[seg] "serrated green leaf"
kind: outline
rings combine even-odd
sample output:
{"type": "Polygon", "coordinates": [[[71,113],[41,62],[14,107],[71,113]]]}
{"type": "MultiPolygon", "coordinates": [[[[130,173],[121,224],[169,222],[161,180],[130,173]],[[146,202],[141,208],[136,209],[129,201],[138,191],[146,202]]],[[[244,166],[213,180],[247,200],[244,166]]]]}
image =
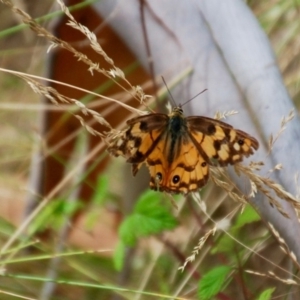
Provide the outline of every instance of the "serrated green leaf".
{"type": "Polygon", "coordinates": [[[133,213],[126,218],[121,225],[119,230],[119,234],[124,244],[130,246],[134,246],[138,238],[148,236],[159,233],[165,230],[170,230],[176,227],[177,221],[174,217],[169,211],[161,202],[160,195],[152,191],[149,191],[143,194],[135,206],[133,213]]]}
{"type": "Polygon", "coordinates": [[[267,300],[271,299],[271,297],[276,288],[270,288],[266,290],[261,293],[257,299],[258,300],[267,300]]]}
{"type": "Polygon", "coordinates": [[[235,223],[234,228],[238,228],[250,223],[258,221],[261,219],[257,212],[256,212],[252,206],[248,205],[244,208],[246,209],[240,214],[238,216],[235,223]]]}
{"type": "Polygon", "coordinates": [[[165,212],[167,210],[165,206],[162,205],[161,198],[161,194],[150,190],[149,190],[144,193],[140,197],[135,205],[134,210],[134,212],[144,213],[145,212],[159,210],[162,208],[165,212]]]}
{"type": "Polygon", "coordinates": [[[114,265],[116,270],[118,271],[122,270],[124,264],[125,250],[125,246],[123,242],[121,241],[119,241],[116,247],[114,252],[113,259],[114,265]]]}
{"type": "Polygon", "coordinates": [[[231,270],[231,267],[227,266],[220,266],[211,270],[203,276],[199,283],[198,292],[198,298],[202,300],[210,299],[214,296],[220,292],[225,282],[226,278],[231,270]]]}

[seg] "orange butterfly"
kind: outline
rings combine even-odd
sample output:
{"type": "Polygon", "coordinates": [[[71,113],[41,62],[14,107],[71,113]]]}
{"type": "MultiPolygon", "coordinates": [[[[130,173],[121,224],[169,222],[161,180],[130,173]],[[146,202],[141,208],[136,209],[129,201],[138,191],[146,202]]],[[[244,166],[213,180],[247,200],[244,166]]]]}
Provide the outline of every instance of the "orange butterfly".
{"type": "Polygon", "coordinates": [[[253,153],[253,149],[258,150],[259,144],[257,140],[243,131],[237,130],[228,124],[217,120],[201,116],[193,116],[185,117],[181,106],[177,106],[169,115],[160,113],[153,113],[143,116],[132,118],[126,122],[129,127],[116,136],[111,138],[109,142],[108,150],[112,155],[125,157],[132,166],[133,176],[137,173],[142,164],[145,163],[149,169],[151,178],[150,181],[150,188],[156,190],[165,191],[171,193],[181,193],[186,194],[197,190],[204,186],[207,182],[209,177],[209,165],[214,165],[213,161],[216,160],[220,166],[224,166],[242,161],[243,157],[247,157],[253,153]]]}

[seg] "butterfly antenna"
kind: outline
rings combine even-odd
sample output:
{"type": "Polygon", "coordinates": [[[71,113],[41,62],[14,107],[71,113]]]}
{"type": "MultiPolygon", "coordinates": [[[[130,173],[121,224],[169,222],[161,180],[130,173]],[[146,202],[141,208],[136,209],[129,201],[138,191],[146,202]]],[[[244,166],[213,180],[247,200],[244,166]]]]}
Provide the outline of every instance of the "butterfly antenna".
{"type": "Polygon", "coordinates": [[[180,106],[183,106],[185,105],[197,97],[201,94],[205,92],[206,91],[208,90],[206,89],[204,89],[204,90],[197,94],[195,96],[188,100],[184,103],[180,106]]]}
{"type": "Polygon", "coordinates": [[[177,105],[169,89],[163,76],[162,75],[162,79],[164,83],[164,85],[165,85],[170,96],[172,100],[174,105],[176,106],[177,105]]]}

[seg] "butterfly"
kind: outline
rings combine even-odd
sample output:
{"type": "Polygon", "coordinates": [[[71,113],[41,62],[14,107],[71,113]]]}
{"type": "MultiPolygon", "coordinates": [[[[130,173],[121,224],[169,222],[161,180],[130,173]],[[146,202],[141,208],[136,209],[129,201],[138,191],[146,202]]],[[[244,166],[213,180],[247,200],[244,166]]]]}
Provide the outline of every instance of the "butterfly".
{"type": "Polygon", "coordinates": [[[126,158],[128,162],[132,164],[132,172],[135,177],[141,166],[145,163],[149,170],[150,174],[150,188],[155,190],[164,191],[170,193],[178,193],[187,194],[198,190],[206,184],[209,178],[209,165],[216,165],[225,166],[229,164],[233,165],[243,160],[243,157],[247,157],[253,154],[253,149],[257,150],[259,146],[258,142],[255,138],[240,130],[235,129],[230,125],[221,121],[202,116],[193,116],[185,117],[181,106],[176,106],[169,115],[161,113],[151,113],[147,115],[136,117],[127,121],[128,127],[118,135],[111,137],[108,143],[108,152],[114,156],[122,156],[126,158]]]}

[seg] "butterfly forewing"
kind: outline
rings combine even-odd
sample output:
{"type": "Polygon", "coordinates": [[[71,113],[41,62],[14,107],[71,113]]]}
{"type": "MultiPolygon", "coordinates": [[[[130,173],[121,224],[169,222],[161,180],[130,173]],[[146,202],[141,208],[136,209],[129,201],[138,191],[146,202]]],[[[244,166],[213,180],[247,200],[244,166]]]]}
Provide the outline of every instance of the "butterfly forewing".
{"type": "Polygon", "coordinates": [[[204,156],[208,158],[217,160],[220,165],[223,166],[236,163],[242,161],[243,157],[247,157],[253,153],[253,149],[257,150],[259,146],[257,140],[246,133],[242,131],[234,129],[233,127],[226,123],[213,119],[205,117],[188,117],[187,120],[189,134],[195,145],[199,150],[204,152],[204,156]]]}
{"type": "Polygon", "coordinates": [[[168,116],[164,114],[149,114],[149,115],[137,117],[126,121],[129,126],[126,130],[122,131],[120,135],[113,139],[109,143],[108,150],[112,155],[117,156],[122,156],[126,158],[128,162],[136,164],[144,162],[147,157],[153,150],[156,146],[161,137],[164,133],[168,120],[168,116]]]}

